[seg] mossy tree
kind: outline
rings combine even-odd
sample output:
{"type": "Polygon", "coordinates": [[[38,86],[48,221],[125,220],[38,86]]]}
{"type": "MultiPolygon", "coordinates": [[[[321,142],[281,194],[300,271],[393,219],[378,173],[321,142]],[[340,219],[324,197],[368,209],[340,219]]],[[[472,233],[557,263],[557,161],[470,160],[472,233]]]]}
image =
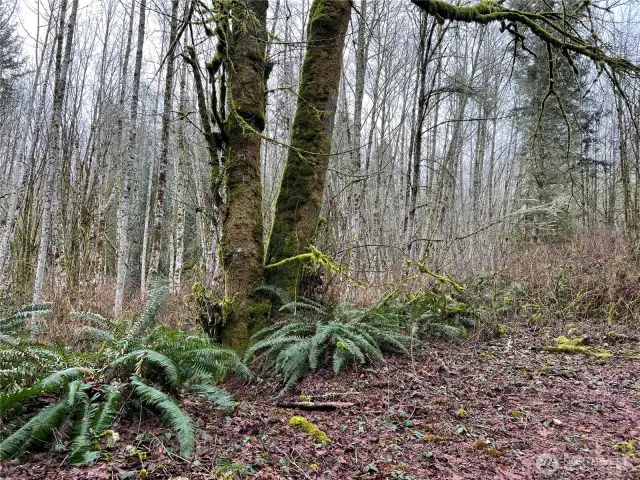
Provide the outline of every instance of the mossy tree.
{"type": "Polygon", "coordinates": [[[262,311],[259,300],[254,297],[254,289],[262,283],[264,250],[263,241],[262,197],[260,155],[261,148],[261,133],[265,126],[265,104],[266,86],[265,77],[267,32],[266,24],[268,0],[245,0],[233,2],[232,12],[233,23],[228,44],[228,75],[230,112],[226,123],[227,147],[224,169],[227,203],[224,215],[221,249],[225,291],[225,300],[228,306],[224,313],[223,343],[240,350],[248,343],[250,327],[262,311]]]}
{"type": "MultiPolygon", "coordinates": [[[[265,122],[265,79],[268,72],[265,50],[267,36],[265,28],[267,1],[235,0],[221,5],[232,5],[229,14],[214,17],[218,26],[215,33],[219,38],[217,55],[207,68],[211,80],[222,64],[222,78],[228,81],[219,88],[220,98],[213,100],[222,113],[213,108],[209,118],[200,107],[203,129],[212,158],[212,182],[214,186],[225,185],[213,195],[225,198],[219,212],[223,233],[221,254],[224,272],[225,300],[221,305],[224,319],[222,338],[225,343],[240,350],[246,346],[251,325],[264,315],[266,306],[254,295],[254,288],[264,280],[294,295],[299,293],[305,265],[314,254],[307,253],[314,243],[324,193],[343,58],[343,52],[352,5],[350,0],[314,0],[310,11],[307,32],[307,50],[303,64],[289,151],[276,206],[275,217],[263,270],[263,231],[261,205],[260,144],[265,122]],[[232,29],[226,28],[220,18],[231,18],[232,29]],[[220,152],[221,162],[215,162],[215,150],[220,152]],[[218,128],[208,128],[204,123],[210,123],[218,128]],[[227,104],[226,121],[222,120],[227,104]]],[[[528,51],[526,29],[550,48],[556,49],[574,69],[573,57],[582,56],[594,61],[598,68],[614,79],[617,72],[640,71],[637,67],[624,59],[608,55],[594,33],[587,39],[566,25],[566,16],[574,14],[569,10],[537,12],[513,10],[503,7],[502,2],[483,0],[470,7],[459,7],[440,0],[411,0],[439,22],[459,21],[483,24],[497,22],[516,39],[516,45],[528,51]]],[[[193,51],[187,49],[187,61],[192,64],[199,105],[204,104],[193,51]]],[[[550,78],[549,95],[553,94],[554,79],[550,78]]]]}
{"type": "Polygon", "coordinates": [[[482,24],[499,23],[503,31],[510,33],[525,50],[527,37],[520,27],[525,27],[536,37],[552,48],[558,49],[571,65],[576,54],[591,59],[601,68],[607,68],[609,72],[640,72],[640,67],[623,58],[609,55],[602,46],[602,42],[598,37],[594,26],[584,35],[569,23],[574,20],[578,21],[586,14],[590,18],[591,1],[575,2],[571,5],[563,0],[562,8],[533,11],[511,9],[503,6],[505,0],[482,0],[471,6],[456,6],[441,0],[410,0],[417,6],[429,15],[433,16],[441,23],[448,21],[482,24]]]}
{"type": "Polygon", "coordinates": [[[307,32],[307,49],[302,69],[296,112],[292,128],[291,141],[280,190],[277,198],[274,222],[266,258],[268,283],[282,287],[292,295],[297,293],[304,265],[303,260],[286,262],[272,268],[268,265],[301,255],[314,243],[324,191],[330,154],[340,78],[342,73],[344,44],[350,17],[351,5],[350,0],[314,0],[310,11],[307,32]]]}

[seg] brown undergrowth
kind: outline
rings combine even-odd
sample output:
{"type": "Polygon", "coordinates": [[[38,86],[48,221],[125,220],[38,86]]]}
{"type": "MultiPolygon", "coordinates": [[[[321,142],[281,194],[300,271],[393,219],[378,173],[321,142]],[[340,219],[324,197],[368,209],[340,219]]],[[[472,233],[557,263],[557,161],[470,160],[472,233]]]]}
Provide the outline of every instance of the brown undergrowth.
{"type": "MultiPolygon", "coordinates": [[[[640,351],[637,336],[608,347],[613,355],[608,359],[543,350],[559,336],[569,334],[565,328],[555,325],[543,331],[511,322],[508,332],[494,340],[471,339],[459,345],[436,340],[407,357],[395,356],[376,366],[352,369],[337,377],[323,370],[307,376],[286,398],[274,398],[279,386],[263,377],[248,383],[231,379],[223,386],[234,394],[239,403],[231,414],[216,414],[205,400],[187,396],[183,404],[196,421],[198,445],[194,458],[176,456],[175,438],[153,420],[126,422],[113,426],[121,434],[116,444],[104,451],[108,456],[91,467],[75,468],[64,465],[61,455],[35,454],[24,464],[0,464],[0,475],[10,479],[156,478],[161,479],[420,479],[522,479],[545,478],[589,479],[632,479],[638,476],[640,440],[638,361],[629,354],[640,351]],[[290,428],[291,417],[302,416],[325,433],[332,443],[316,443],[310,434],[290,428]],[[345,407],[332,410],[308,410],[309,403],[333,401],[345,407]],[[286,406],[305,401],[305,411],[286,406]]],[[[609,340],[596,334],[586,322],[578,333],[590,337],[595,349],[609,340]]]]}

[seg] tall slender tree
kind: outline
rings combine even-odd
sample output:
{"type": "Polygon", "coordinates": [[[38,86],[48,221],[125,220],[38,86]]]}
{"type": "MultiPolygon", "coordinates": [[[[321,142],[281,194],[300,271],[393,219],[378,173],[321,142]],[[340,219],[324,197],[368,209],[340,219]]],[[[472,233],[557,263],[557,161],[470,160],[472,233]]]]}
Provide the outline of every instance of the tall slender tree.
{"type": "Polygon", "coordinates": [[[136,160],[136,146],[138,114],[138,107],[143,54],[144,48],[146,17],[146,0],[140,0],[139,7],[139,18],[137,36],[137,42],[130,108],[129,125],[129,133],[125,157],[121,196],[117,218],[117,236],[118,240],[117,248],[116,284],[114,316],[122,316],[125,287],[127,275],[129,270],[128,261],[130,250],[129,223],[132,207],[132,170],[136,160]]]}

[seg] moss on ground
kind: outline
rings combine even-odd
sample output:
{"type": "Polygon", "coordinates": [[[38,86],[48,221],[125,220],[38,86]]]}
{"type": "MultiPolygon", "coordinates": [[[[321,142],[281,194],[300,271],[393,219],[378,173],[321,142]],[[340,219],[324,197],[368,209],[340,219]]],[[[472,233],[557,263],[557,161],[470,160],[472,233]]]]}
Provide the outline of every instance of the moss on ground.
{"type": "Polygon", "coordinates": [[[324,431],[320,430],[318,426],[301,416],[294,416],[289,420],[289,425],[292,429],[301,431],[306,433],[312,437],[315,443],[326,444],[331,443],[331,440],[324,431]]]}

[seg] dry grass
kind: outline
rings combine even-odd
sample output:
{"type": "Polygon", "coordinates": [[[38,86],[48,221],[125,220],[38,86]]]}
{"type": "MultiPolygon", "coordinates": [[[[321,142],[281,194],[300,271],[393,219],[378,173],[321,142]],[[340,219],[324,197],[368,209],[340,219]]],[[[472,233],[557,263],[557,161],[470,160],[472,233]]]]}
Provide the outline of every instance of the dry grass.
{"type": "Polygon", "coordinates": [[[611,323],[636,323],[640,321],[640,260],[634,253],[633,244],[618,232],[600,231],[592,231],[574,235],[569,241],[559,244],[533,245],[523,249],[513,256],[504,269],[495,277],[504,285],[522,284],[524,295],[520,302],[523,309],[534,320],[551,320],[578,321],[591,319],[611,323]]]}
{"type": "MultiPolygon", "coordinates": [[[[74,341],[74,333],[80,326],[85,325],[86,321],[68,315],[74,311],[88,311],[99,314],[107,318],[112,316],[115,293],[115,282],[106,282],[102,285],[90,288],[83,288],[81,293],[76,292],[72,295],[56,296],[50,295],[45,297],[54,304],[50,314],[40,318],[40,331],[39,340],[44,343],[55,345],[72,345],[74,341]]],[[[195,325],[195,320],[191,312],[184,302],[184,297],[190,290],[190,282],[185,282],[181,292],[169,295],[165,307],[162,323],[167,326],[176,329],[191,327],[195,325]]],[[[146,298],[137,293],[127,297],[123,307],[124,313],[122,318],[131,320],[143,309],[146,298]]]]}
{"type": "MultiPolygon", "coordinates": [[[[446,271],[456,281],[468,280],[468,299],[471,303],[489,305],[493,300],[493,321],[510,313],[519,321],[528,321],[543,325],[587,321],[605,326],[612,324],[637,325],[640,321],[640,256],[634,254],[634,245],[620,232],[599,230],[575,234],[568,242],[554,244],[521,245],[504,254],[498,262],[502,266],[497,273],[484,274],[482,282],[476,282],[481,275],[479,267],[476,271],[471,263],[465,265],[464,271],[446,271]],[[503,308],[505,296],[514,302],[509,308],[503,308]]],[[[90,311],[109,317],[112,312],[114,293],[113,281],[97,287],[85,287],[60,298],[44,297],[54,302],[53,312],[41,320],[41,339],[47,343],[68,344],[83,321],[68,316],[71,311],[90,311]]],[[[382,281],[363,288],[336,276],[318,290],[322,300],[329,302],[349,302],[361,307],[372,306],[387,294],[392,292],[400,295],[421,292],[434,286],[434,279],[425,275],[417,275],[413,267],[408,273],[404,265],[400,265],[382,281]]],[[[169,295],[163,321],[168,326],[178,329],[193,327],[197,321],[194,313],[183,299],[189,294],[193,281],[185,279],[181,293],[169,295]]],[[[131,318],[143,308],[145,299],[138,294],[128,296],[125,306],[125,318],[131,318]]],[[[476,245],[475,249],[482,250],[484,245],[476,245]]]]}

